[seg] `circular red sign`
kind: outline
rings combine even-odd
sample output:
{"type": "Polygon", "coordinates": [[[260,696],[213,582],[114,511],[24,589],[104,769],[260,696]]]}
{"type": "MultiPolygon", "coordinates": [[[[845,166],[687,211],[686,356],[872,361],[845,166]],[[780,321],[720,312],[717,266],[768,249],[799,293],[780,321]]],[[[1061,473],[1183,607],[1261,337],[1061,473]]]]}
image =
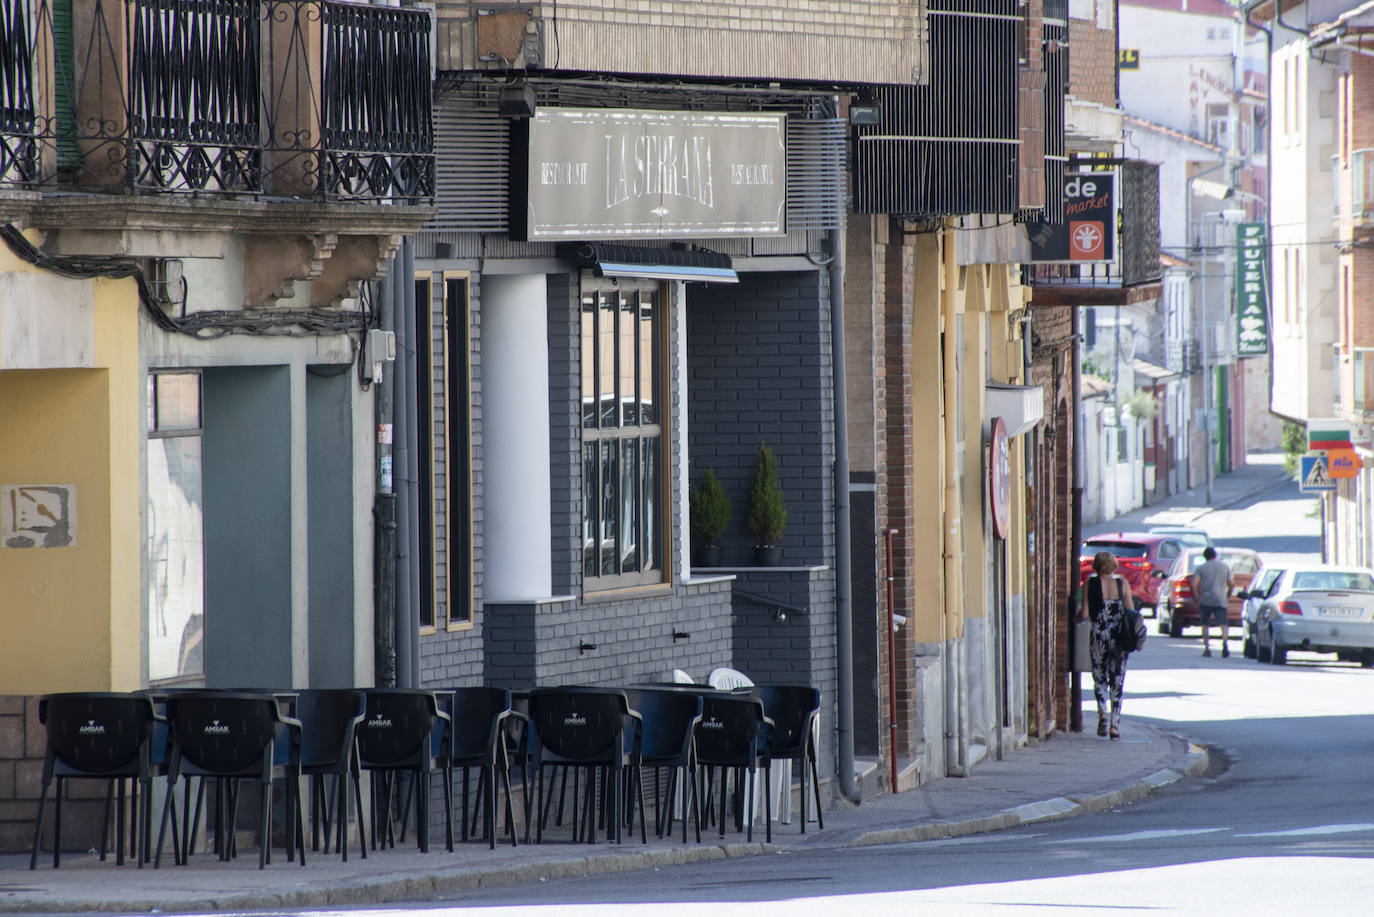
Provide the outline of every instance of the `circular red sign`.
{"type": "Polygon", "coordinates": [[[999,417],[992,419],[989,465],[989,488],[995,534],[1001,538],[1008,537],[1011,511],[1010,457],[1009,440],[1003,420],[999,417]]]}

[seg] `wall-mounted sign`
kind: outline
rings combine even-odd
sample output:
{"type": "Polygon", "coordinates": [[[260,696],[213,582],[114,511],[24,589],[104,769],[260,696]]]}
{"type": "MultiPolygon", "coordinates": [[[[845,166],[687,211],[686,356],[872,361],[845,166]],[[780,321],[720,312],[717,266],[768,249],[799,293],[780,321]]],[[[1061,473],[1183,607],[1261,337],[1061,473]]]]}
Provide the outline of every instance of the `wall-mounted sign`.
{"type": "Polygon", "coordinates": [[[994,529],[999,538],[1008,538],[1011,512],[1010,475],[1010,454],[1007,430],[1002,418],[998,417],[992,420],[989,462],[989,491],[994,529]]]}
{"type": "Polygon", "coordinates": [[[1115,172],[1085,172],[1065,175],[1066,222],[1061,224],[1045,223],[1033,224],[1029,230],[1032,247],[1032,262],[1043,263],[1111,262],[1115,256],[1116,205],[1115,204],[1115,172]]]}
{"type": "Polygon", "coordinates": [[[526,187],[513,189],[512,237],[533,240],[579,240],[738,235],[781,235],[785,230],[786,174],[786,120],[784,115],[611,109],[540,108],[529,121],[516,122],[513,131],[526,134],[527,161],[522,176],[526,187]]]}
{"type": "Polygon", "coordinates": [[[1123,71],[1140,69],[1140,49],[1135,49],[1121,48],[1118,53],[1118,69],[1123,71]]]}
{"type": "Polygon", "coordinates": [[[1354,449],[1338,449],[1329,451],[1327,455],[1328,471],[1332,479],[1352,479],[1357,477],[1364,464],[1354,449]]]}
{"type": "Polygon", "coordinates": [[[1263,355],[1269,350],[1269,332],[1266,264],[1267,258],[1265,223],[1251,222],[1237,224],[1237,355],[1243,357],[1263,355]]]}

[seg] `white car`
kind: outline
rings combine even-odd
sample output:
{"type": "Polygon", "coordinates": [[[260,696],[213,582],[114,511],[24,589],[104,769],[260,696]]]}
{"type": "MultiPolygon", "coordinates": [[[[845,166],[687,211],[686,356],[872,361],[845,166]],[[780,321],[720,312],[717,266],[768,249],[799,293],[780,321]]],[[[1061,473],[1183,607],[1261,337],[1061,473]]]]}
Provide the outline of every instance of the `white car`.
{"type": "Polygon", "coordinates": [[[1343,661],[1357,661],[1366,667],[1374,667],[1374,569],[1361,567],[1316,564],[1289,567],[1280,573],[1261,600],[1253,629],[1257,661],[1283,665],[1290,650],[1336,654],[1343,661]]]}

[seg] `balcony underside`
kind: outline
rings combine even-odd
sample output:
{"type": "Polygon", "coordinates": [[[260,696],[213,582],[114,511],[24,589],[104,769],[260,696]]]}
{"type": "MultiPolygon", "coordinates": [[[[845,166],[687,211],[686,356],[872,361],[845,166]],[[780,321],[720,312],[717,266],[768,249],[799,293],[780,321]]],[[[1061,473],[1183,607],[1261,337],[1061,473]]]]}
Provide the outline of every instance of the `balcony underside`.
{"type": "Polygon", "coordinates": [[[1127,306],[1158,299],[1162,294],[1162,281],[1152,281],[1133,285],[1077,284],[1032,282],[1033,295],[1032,304],[1038,306],[1067,306],[1078,307],[1101,306],[1127,306]]]}

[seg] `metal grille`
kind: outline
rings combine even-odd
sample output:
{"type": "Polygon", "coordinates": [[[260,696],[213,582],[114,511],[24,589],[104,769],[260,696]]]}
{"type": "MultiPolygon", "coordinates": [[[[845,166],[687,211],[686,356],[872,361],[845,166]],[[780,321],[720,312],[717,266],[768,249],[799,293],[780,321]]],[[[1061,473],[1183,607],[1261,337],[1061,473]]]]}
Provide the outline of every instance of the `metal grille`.
{"type": "Polygon", "coordinates": [[[379,8],[358,3],[324,3],[324,83],[322,97],[325,187],[339,195],[375,198],[431,198],[434,194],[434,176],[429,17],[425,11],[379,8]]]}
{"type": "Polygon", "coordinates": [[[1121,237],[1121,261],[1122,283],[1130,285],[1157,280],[1163,275],[1160,260],[1159,190],[1159,168],[1157,164],[1138,161],[1126,161],[1121,167],[1122,207],[1124,216],[1121,237]]]}
{"type": "Polygon", "coordinates": [[[846,153],[847,123],[841,119],[807,120],[788,118],[787,125],[787,202],[786,226],[788,230],[835,229],[844,227],[847,208],[846,191],[846,153]]]}
{"type": "Polygon", "coordinates": [[[33,13],[29,0],[1,0],[0,5],[0,88],[0,182],[27,182],[33,180],[36,168],[35,113],[33,78],[33,64],[35,39],[33,13]]]}
{"type": "Polygon", "coordinates": [[[474,232],[506,232],[509,227],[510,122],[493,111],[481,111],[440,105],[435,111],[437,163],[436,190],[437,215],[426,227],[430,230],[450,230],[474,232]]]}
{"type": "MultiPolygon", "coordinates": [[[[1065,101],[1068,88],[1069,62],[1068,26],[1047,24],[1044,26],[1046,83],[1045,96],[1045,169],[1046,195],[1043,220],[1050,223],[1063,223],[1066,219],[1066,206],[1063,191],[1067,160],[1066,141],[1066,110],[1065,101]]],[[[1049,2],[1044,15],[1049,16],[1049,2]]]]}
{"type": "Polygon", "coordinates": [[[260,47],[258,0],[137,0],[128,7],[131,20],[129,94],[131,144],[129,166],[133,184],[167,190],[257,191],[261,186],[259,86],[260,47]]]}
{"type": "Polygon", "coordinates": [[[882,113],[880,125],[858,127],[855,200],[858,211],[919,217],[971,213],[1016,213],[1018,204],[1019,134],[1017,112],[1018,35],[1024,21],[1016,0],[932,0],[929,6],[932,58],[931,77],[927,86],[880,86],[876,92],[882,113]]]}

